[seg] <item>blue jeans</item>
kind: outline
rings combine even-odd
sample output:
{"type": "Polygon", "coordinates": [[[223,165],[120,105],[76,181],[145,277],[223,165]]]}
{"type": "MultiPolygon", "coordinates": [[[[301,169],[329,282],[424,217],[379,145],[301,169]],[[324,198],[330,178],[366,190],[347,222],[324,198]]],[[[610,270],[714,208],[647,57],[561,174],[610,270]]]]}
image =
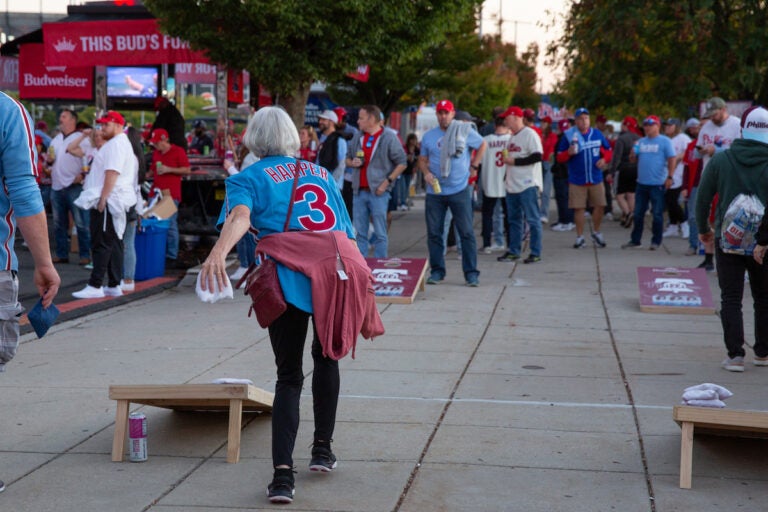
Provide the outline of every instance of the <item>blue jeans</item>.
{"type": "Polygon", "coordinates": [[[656,245],[661,245],[663,233],[663,216],[665,204],[665,189],[663,185],[645,185],[638,183],[635,194],[634,226],[631,235],[631,242],[635,244],[640,244],[644,227],[644,218],[650,201],[652,212],[652,235],[651,244],[656,245]]]}
{"type": "Polygon", "coordinates": [[[71,212],[75,223],[78,239],[79,255],[81,259],[90,259],[91,240],[89,227],[90,221],[89,217],[90,213],[75,206],[74,202],[82,191],[82,185],[72,185],[64,189],[51,191],[51,200],[54,226],[55,246],[55,254],[57,258],[68,259],[70,246],[69,239],[69,213],[71,212]]]}
{"type": "Polygon", "coordinates": [[[520,255],[522,251],[523,227],[523,216],[530,229],[530,255],[535,256],[541,256],[542,246],[542,227],[540,217],[540,211],[538,203],[538,188],[534,185],[519,193],[507,193],[506,199],[509,230],[509,253],[520,255]]]}
{"type": "Polygon", "coordinates": [[[446,212],[450,209],[461,240],[462,266],[464,275],[466,280],[477,278],[480,273],[477,269],[477,251],[476,242],[473,230],[473,213],[471,199],[471,187],[467,187],[462,191],[452,195],[436,194],[427,194],[425,201],[425,216],[427,227],[428,245],[431,273],[431,277],[438,279],[443,279],[446,273],[444,251],[443,229],[446,212]]]}
{"type": "Polygon", "coordinates": [[[368,257],[369,245],[368,233],[369,229],[369,222],[373,223],[375,239],[374,246],[374,258],[386,258],[388,253],[387,217],[388,205],[390,198],[390,191],[378,196],[369,190],[361,190],[353,198],[353,216],[356,233],[356,239],[358,247],[364,257],[368,257]]]}
{"type": "Polygon", "coordinates": [[[248,232],[237,242],[236,248],[240,267],[246,268],[255,262],[255,252],[256,244],[252,234],[248,232]]]}
{"type": "Polygon", "coordinates": [[[549,218],[549,213],[550,199],[553,186],[553,176],[551,170],[552,164],[549,162],[542,162],[543,188],[541,195],[540,216],[545,218],[549,218]]]}
{"type": "Polygon", "coordinates": [[[137,221],[132,221],[127,223],[125,232],[123,236],[123,244],[124,248],[123,259],[123,278],[126,280],[134,280],[136,264],[136,260],[135,241],[137,221]]]}
{"type": "Polygon", "coordinates": [[[558,215],[558,223],[563,224],[573,223],[574,219],[574,211],[568,207],[568,197],[569,183],[567,178],[554,178],[553,182],[558,215]]]}
{"type": "MultiPolygon", "coordinates": [[[[178,217],[178,211],[169,218],[169,226],[167,238],[166,254],[166,258],[174,260],[178,258],[179,244],[178,217]]],[[[178,208],[179,201],[173,200],[178,208]]]]}
{"type": "Polygon", "coordinates": [[[699,245],[698,234],[698,230],[695,217],[695,207],[698,187],[693,187],[690,193],[687,204],[688,206],[688,215],[689,237],[688,241],[691,248],[698,249],[699,245]]]}

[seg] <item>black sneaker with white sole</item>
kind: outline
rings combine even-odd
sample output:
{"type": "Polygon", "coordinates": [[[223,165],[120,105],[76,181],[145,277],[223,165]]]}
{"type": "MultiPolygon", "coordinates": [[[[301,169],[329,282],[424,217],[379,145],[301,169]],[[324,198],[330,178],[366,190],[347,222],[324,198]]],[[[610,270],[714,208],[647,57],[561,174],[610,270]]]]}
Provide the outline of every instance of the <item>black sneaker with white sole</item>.
{"type": "Polygon", "coordinates": [[[267,493],[268,499],[273,503],[292,503],[295,493],[293,470],[292,468],[275,468],[273,480],[268,486],[267,493]]]}
{"type": "Polygon", "coordinates": [[[314,445],[311,454],[311,459],[309,464],[309,468],[311,471],[324,472],[330,472],[337,467],[337,460],[335,456],[332,452],[329,446],[314,445]]]}

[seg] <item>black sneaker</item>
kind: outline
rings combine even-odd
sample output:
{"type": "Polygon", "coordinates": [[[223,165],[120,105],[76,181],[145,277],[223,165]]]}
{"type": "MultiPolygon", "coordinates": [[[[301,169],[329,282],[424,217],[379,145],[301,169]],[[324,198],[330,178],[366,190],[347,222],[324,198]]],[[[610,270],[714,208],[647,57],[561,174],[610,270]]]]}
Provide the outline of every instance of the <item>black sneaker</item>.
{"type": "Polygon", "coordinates": [[[512,262],[516,261],[520,259],[520,255],[512,253],[508,251],[503,255],[498,257],[496,261],[503,262],[512,262]]]}
{"type": "Polygon", "coordinates": [[[337,467],[337,459],[329,447],[319,446],[315,445],[312,449],[311,456],[311,460],[309,464],[309,468],[311,471],[326,472],[330,472],[337,467]]]}
{"type": "Polygon", "coordinates": [[[714,264],[705,260],[705,261],[698,265],[697,268],[702,268],[706,270],[704,271],[710,272],[714,272],[715,270],[714,264]]]}
{"type": "Polygon", "coordinates": [[[530,255],[522,261],[525,264],[529,264],[539,262],[541,261],[541,257],[539,256],[534,255],[530,255]]]}
{"type": "Polygon", "coordinates": [[[293,470],[292,468],[275,468],[273,480],[268,486],[267,493],[268,499],[273,503],[292,503],[295,493],[293,470]]]}

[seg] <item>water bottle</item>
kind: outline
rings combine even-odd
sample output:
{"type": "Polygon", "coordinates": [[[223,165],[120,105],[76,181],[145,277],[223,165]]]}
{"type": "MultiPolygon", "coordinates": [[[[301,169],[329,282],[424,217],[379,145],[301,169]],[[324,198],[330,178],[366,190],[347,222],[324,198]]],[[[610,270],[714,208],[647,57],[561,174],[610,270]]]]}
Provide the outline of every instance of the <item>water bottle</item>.
{"type": "Polygon", "coordinates": [[[579,140],[578,133],[574,133],[572,138],[571,145],[573,147],[578,151],[579,140]]]}

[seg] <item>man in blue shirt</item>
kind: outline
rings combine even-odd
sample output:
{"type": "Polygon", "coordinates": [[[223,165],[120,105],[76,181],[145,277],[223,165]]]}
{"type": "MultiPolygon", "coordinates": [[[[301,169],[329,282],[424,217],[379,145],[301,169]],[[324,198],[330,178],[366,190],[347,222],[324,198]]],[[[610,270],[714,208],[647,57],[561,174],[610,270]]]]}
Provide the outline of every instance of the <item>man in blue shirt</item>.
{"type": "MultiPolygon", "coordinates": [[[[4,311],[0,317],[0,372],[4,371],[6,363],[14,357],[18,346],[19,328],[19,315],[23,309],[18,300],[18,260],[13,250],[16,225],[20,228],[34,261],[34,281],[44,308],[49,308],[58,291],[60,279],[53,265],[49,246],[47,222],[41,195],[36,182],[37,168],[37,158],[32,120],[29,114],[19,102],[0,92],[0,178],[5,186],[0,191],[0,212],[3,220],[0,224],[0,238],[4,241],[0,250],[0,310],[4,311]]],[[[0,492],[6,487],[0,480],[0,492]]]]}
{"type": "Polygon", "coordinates": [[[487,145],[470,124],[454,120],[455,112],[453,104],[448,99],[437,102],[436,111],[439,126],[425,133],[422,139],[418,164],[427,184],[425,206],[431,274],[426,283],[436,284],[444,280],[446,272],[444,253],[443,229],[446,212],[450,207],[461,241],[462,265],[467,286],[478,286],[477,253],[475,236],[473,230],[473,213],[471,201],[471,188],[468,183],[469,177],[475,177],[487,145]],[[471,150],[477,151],[471,157],[471,150]]]}
{"type": "Polygon", "coordinates": [[[630,159],[636,158],[638,166],[638,174],[635,200],[634,225],[630,241],[622,245],[623,249],[641,247],[641,241],[645,213],[648,208],[649,200],[651,205],[653,218],[652,225],[652,236],[650,250],[657,250],[662,242],[663,230],[664,195],[666,191],[672,184],[676,161],[676,155],[671,140],[666,136],[660,134],[660,119],[654,115],[650,115],[643,122],[645,137],[637,141],[633,155],[630,159]]]}

